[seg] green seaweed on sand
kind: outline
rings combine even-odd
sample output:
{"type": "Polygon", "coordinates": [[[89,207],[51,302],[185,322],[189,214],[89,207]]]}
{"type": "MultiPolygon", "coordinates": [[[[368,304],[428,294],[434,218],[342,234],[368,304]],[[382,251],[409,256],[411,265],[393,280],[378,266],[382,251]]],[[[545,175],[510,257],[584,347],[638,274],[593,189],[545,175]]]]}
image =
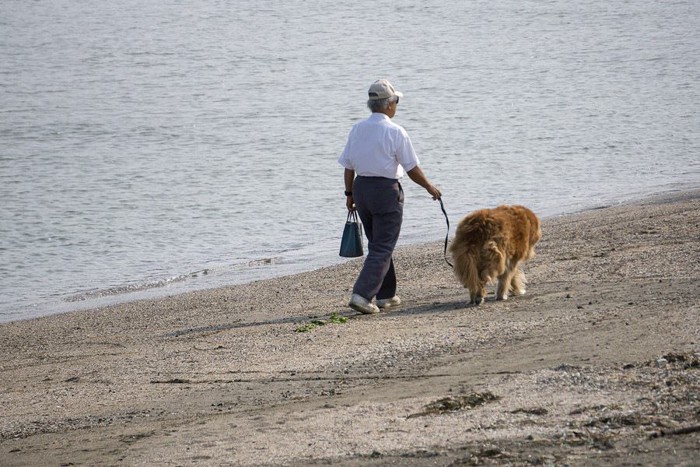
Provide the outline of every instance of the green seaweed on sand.
{"type": "Polygon", "coordinates": [[[347,322],[348,318],[339,314],[335,312],[331,314],[330,318],[330,322],[334,324],[343,324],[347,322]]]}
{"type": "Polygon", "coordinates": [[[321,326],[328,324],[344,324],[349,320],[345,317],[334,312],[330,316],[328,320],[313,319],[308,323],[302,325],[296,328],[294,332],[308,332],[313,330],[321,326]]]}

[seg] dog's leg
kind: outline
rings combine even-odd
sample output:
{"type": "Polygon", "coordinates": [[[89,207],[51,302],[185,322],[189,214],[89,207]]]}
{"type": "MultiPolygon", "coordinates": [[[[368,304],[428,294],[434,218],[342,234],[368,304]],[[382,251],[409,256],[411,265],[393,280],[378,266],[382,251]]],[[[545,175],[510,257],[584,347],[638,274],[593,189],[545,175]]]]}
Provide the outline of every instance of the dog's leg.
{"type": "Polygon", "coordinates": [[[484,302],[486,294],[485,283],[481,283],[480,286],[479,290],[476,297],[476,305],[480,305],[484,302]]]}
{"type": "Polygon", "coordinates": [[[484,301],[484,292],[481,290],[471,291],[470,289],[470,304],[479,305],[481,305],[484,301]]]}
{"type": "Polygon", "coordinates": [[[476,290],[470,290],[470,304],[477,305],[481,305],[484,301],[485,291],[482,286],[476,290]]]}
{"type": "Polygon", "coordinates": [[[524,295],[526,292],[525,284],[527,283],[524,273],[517,267],[511,281],[511,289],[514,295],[524,295]]]}
{"type": "Polygon", "coordinates": [[[507,269],[502,275],[498,277],[498,283],[496,296],[496,300],[507,300],[512,278],[513,276],[513,271],[507,269]]]}

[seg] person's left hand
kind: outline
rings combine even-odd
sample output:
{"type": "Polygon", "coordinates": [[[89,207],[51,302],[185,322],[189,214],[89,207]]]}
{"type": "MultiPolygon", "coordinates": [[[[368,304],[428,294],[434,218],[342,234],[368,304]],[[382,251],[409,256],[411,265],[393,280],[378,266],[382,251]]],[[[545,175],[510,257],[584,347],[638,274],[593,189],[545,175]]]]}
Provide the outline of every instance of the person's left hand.
{"type": "Polygon", "coordinates": [[[353,198],[352,196],[347,196],[346,199],[346,206],[349,212],[355,211],[356,209],[353,198]]]}
{"type": "Polygon", "coordinates": [[[441,192],[438,188],[431,184],[427,189],[427,190],[434,200],[439,200],[441,197],[441,192]]]}

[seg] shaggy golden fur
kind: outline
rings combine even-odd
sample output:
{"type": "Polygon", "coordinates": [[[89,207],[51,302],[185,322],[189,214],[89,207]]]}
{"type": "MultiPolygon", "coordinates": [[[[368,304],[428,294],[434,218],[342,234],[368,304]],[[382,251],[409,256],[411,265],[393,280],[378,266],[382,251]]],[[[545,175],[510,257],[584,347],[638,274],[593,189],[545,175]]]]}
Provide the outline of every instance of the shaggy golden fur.
{"type": "Polygon", "coordinates": [[[541,238],[540,221],[531,210],[523,206],[500,206],[493,209],[484,209],[473,212],[460,221],[450,249],[454,262],[454,271],[458,279],[470,292],[471,303],[479,305],[484,301],[486,284],[494,280],[498,280],[496,300],[506,300],[509,292],[519,295],[525,294],[525,277],[519,265],[535,256],[534,246],[541,238]]]}

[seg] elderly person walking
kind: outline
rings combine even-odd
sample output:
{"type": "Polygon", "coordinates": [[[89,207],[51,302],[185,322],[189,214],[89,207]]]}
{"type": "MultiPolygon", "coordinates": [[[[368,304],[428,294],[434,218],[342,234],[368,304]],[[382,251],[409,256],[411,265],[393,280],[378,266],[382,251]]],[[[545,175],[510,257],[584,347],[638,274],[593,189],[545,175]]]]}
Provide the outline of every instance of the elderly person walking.
{"type": "Polygon", "coordinates": [[[363,224],[368,241],[368,253],[362,269],[354,285],[349,307],[361,313],[368,314],[378,313],[379,309],[398,305],[402,302],[396,294],[397,283],[392,255],[400,233],[403,216],[404,194],[399,180],[406,172],[411,180],[426,189],[433,199],[440,199],[442,193],[427,178],[419,166],[419,162],[407,132],[400,126],[391,121],[396,113],[398,103],[403,94],[395,90],[389,81],[382,79],[370,85],[367,105],[372,113],[368,118],[355,124],[350,131],[346,145],[338,161],[344,168],[344,180],[347,209],[351,211],[356,209],[363,224]]]}

